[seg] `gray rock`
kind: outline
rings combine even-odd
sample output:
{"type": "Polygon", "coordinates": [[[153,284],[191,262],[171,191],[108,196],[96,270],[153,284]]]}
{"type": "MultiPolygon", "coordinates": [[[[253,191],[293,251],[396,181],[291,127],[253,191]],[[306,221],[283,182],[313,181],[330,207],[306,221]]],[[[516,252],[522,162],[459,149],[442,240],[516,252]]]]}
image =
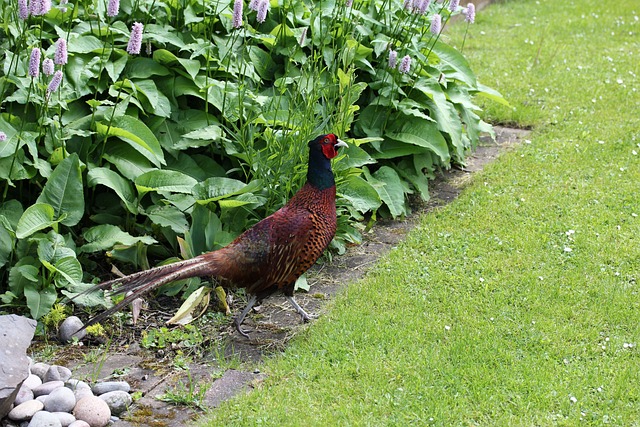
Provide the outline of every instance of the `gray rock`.
{"type": "Polygon", "coordinates": [[[93,394],[90,388],[79,388],[74,391],[74,395],[77,401],[81,400],[82,398],[87,397],[93,396],[93,394]]]}
{"type": "Polygon", "coordinates": [[[76,420],[67,427],[91,427],[88,423],[82,420],[76,420]]]}
{"type": "Polygon", "coordinates": [[[62,427],[60,420],[53,414],[49,412],[45,411],[41,411],[34,414],[34,415],[28,425],[28,427],[62,427]]]}
{"type": "Polygon", "coordinates": [[[26,351],[30,344],[34,334],[36,325],[36,321],[20,316],[14,315],[4,315],[0,317],[0,347],[2,350],[0,353],[0,385],[0,419],[9,413],[11,407],[22,383],[29,376],[29,361],[26,354],[26,351]]]}
{"type": "Polygon", "coordinates": [[[129,392],[131,386],[127,382],[121,381],[106,381],[108,382],[103,382],[95,384],[92,388],[93,393],[96,395],[100,395],[108,392],[120,390],[120,391],[129,392]]]}
{"type": "Polygon", "coordinates": [[[64,381],[50,381],[43,384],[33,389],[34,396],[39,397],[37,396],[47,395],[57,388],[64,387],[64,381]]]}
{"type": "Polygon", "coordinates": [[[45,363],[39,362],[31,365],[30,370],[31,373],[36,375],[41,379],[43,379],[50,367],[50,365],[45,363]]]}
{"type": "Polygon", "coordinates": [[[110,410],[106,402],[98,397],[91,396],[89,397],[85,397],[78,401],[73,411],[73,415],[79,420],[82,420],[88,423],[90,427],[103,427],[107,425],[111,416],[110,410]]]}
{"type": "Polygon", "coordinates": [[[34,415],[36,413],[42,410],[44,406],[42,403],[36,400],[31,400],[24,403],[13,408],[8,414],[8,418],[14,421],[22,421],[31,419],[34,415]]]}
{"type": "Polygon", "coordinates": [[[61,366],[56,365],[52,365],[48,370],[43,380],[44,382],[57,381],[61,381],[66,382],[71,378],[72,374],[68,368],[61,366]]]}
{"type": "Polygon", "coordinates": [[[38,386],[42,384],[42,379],[38,376],[32,373],[28,377],[24,382],[23,385],[27,386],[28,388],[33,389],[38,386]]]}
{"type": "Polygon", "coordinates": [[[81,341],[86,334],[86,330],[77,331],[84,326],[83,322],[76,316],[70,316],[63,321],[60,326],[58,333],[58,337],[61,342],[66,343],[72,341],[74,337],[81,341]]]}
{"type": "Polygon", "coordinates": [[[102,394],[98,397],[106,402],[110,409],[112,414],[119,415],[127,410],[132,403],[132,397],[126,392],[121,390],[117,390],[102,394]]]}
{"type": "Polygon", "coordinates": [[[45,402],[45,410],[51,412],[68,412],[72,411],[76,403],[76,399],[72,390],[63,386],[52,391],[48,396],[45,402]]]}
{"type": "Polygon", "coordinates": [[[23,384],[20,388],[16,397],[14,403],[16,406],[21,404],[27,401],[33,400],[34,399],[34,395],[31,389],[28,387],[23,383],[23,384]]]}
{"type": "Polygon", "coordinates": [[[65,412],[52,412],[52,414],[56,416],[60,422],[62,426],[63,427],[67,427],[77,420],[75,418],[71,413],[65,412]]]}
{"type": "Polygon", "coordinates": [[[49,395],[42,395],[37,397],[34,399],[44,404],[48,396],[49,395]]]}
{"type": "Polygon", "coordinates": [[[83,388],[87,388],[90,389],[90,388],[89,384],[83,381],[76,379],[71,378],[73,379],[70,379],[65,382],[65,386],[75,391],[77,389],[83,388]]]}

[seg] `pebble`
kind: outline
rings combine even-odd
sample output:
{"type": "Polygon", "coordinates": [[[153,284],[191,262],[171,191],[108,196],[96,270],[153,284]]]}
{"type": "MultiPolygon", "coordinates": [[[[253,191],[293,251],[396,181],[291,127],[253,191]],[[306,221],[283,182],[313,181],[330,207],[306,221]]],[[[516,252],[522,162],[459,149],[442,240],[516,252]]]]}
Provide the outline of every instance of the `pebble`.
{"type": "Polygon", "coordinates": [[[42,384],[42,379],[38,376],[32,373],[31,373],[23,383],[23,385],[31,389],[33,389],[38,386],[42,384]]]}
{"type": "Polygon", "coordinates": [[[44,408],[44,405],[40,402],[36,400],[31,400],[18,405],[11,410],[8,415],[8,418],[15,421],[23,421],[31,419],[34,415],[36,413],[44,408]]]}
{"type": "Polygon", "coordinates": [[[31,361],[30,366],[30,373],[21,386],[14,402],[14,406],[5,418],[0,418],[0,426],[15,427],[103,427],[120,419],[116,416],[126,412],[134,400],[128,392],[132,389],[126,381],[111,381],[95,384],[91,387],[87,382],[72,378],[72,372],[66,367],[31,361]]]}
{"type": "Polygon", "coordinates": [[[132,403],[132,397],[126,392],[121,390],[117,390],[101,394],[99,397],[106,402],[110,409],[111,413],[115,415],[119,415],[127,410],[132,403]]]}
{"type": "Polygon", "coordinates": [[[79,331],[79,329],[83,327],[84,323],[76,316],[69,316],[62,322],[59,328],[58,334],[58,338],[64,343],[70,342],[75,338],[82,340],[85,336],[87,332],[84,330],[79,331]]]}
{"type": "Polygon", "coordinates": [[[106,382],[98,383],[93,386],[92,390],[95,395],[99,395],[110,392],[120,390],[120,391],[129,392],[131,386],[127,382],[121,381],[108,381],[106,382]]]}
{"type": "Polygon", "coordinates": [[[68,412],[72,411],[76,403],[76,399],[72,390],[63,386],[52,391],[48,396],[44,403],[44,407],[46,411],[55,412],[68,412]]]}
{"type": "Polygon", "coordinates": [[[39,362],[38,363],[34,363],[31,367],[31,373],[36,375],[41,379],[43,379],[46,373],[50,367],[51,366],[45,363],[39,362]]]}
{"type": "Polygon", "coordinates": [[[102,427],[106,426],[110,419],[111,415],[110,409],[105,401],[95,396],[89,396],[78,401],[73,411],[73,415],[80,420],[86,421],[90,427],[102,427]]]}
{"type": "Polygon", "coordinates": [[[47,371],[43,379],[43,382],[58,381],[62,381],[64,382],[70,379],[72,375],[71,371],[65,367],[56,365],[52,365],[47,371]]]}
{"type": "Polygon", "coordinates": [[[52,414],[56,416],[61,423],[62,427],[67,427],[77,420],[76,419],[71,413],[65,412],[52,412],[52,414]]]}
{"type": "Polygon", "coordinates": [[[51,393],[54,389],[59,388],[64,386],[64,382],[59,380],[57,381],[52,381],[43,383],[43,384],[32,389],[33,392],[36,397],[43,395],[47,395],[51,393]]]}
{"type": "Polygon", "coordinates": [[[19,405],[27,401],[33,400],[34,399],[34,395],[31,389],[23,383],[18,392],[14,401],[14,405],[18,406],[19,405]]]}
{"type": "Polygon", "coordinates": [[[27,427],[63,427],[60,421],[55,415],[50,412],[44,411],[40,411],[34,414],[29,423],[27,427]]]}

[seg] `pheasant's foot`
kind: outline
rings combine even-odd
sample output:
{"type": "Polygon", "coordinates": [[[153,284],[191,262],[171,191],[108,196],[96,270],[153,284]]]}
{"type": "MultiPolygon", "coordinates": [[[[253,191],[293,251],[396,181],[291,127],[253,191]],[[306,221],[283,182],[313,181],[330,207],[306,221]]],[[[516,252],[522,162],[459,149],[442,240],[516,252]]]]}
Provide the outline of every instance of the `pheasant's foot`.
{"type": "Polygon", "coordinates": [[[257,297],[255,295],[251,295],[248,300],[245,308],[234,321],[237,330],[240,334],[249,339],[250,337],[241,327],[244,320],[249,311],[250,311],[257,301],[257,297]]]}
{"type": "Polygon", "coordinates": [[[305,311],[295,300],[294,298],[290,296],[286,296],[287,299],[290,303],[296,310],[299,315],[301,316],[303,323],[306,323],[318,318],[318,316],[316,315],[310,314],[305,311]]]}

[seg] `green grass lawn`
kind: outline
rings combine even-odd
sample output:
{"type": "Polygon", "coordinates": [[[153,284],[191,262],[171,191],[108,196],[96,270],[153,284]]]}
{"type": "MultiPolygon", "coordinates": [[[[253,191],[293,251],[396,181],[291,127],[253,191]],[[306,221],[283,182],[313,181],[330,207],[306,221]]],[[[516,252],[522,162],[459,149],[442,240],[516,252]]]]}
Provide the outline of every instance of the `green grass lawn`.
{"type": "MultiPolygon", "coordinates": [[[[640,194],[640,6],[635,0],[607,1],[584,0],[567,2],[544,0],[502,2],[479,12],[463,49],[482,82],[501,91],[515,108],[485,103],[487,120],[535,127],[530,142],[507,154],[475,176],[472,183],[454,203],[422,218],[419,227],[362,281],[351,284],[330,306],[329,312],[296,338],[282,356],[272,358],[261,368],[269,377],[258,389],[213,411],[201,425],[474,425],[492,426],[577,425],[640,425],[640,194]]],[[[465,25],[457,25],[449,34],[460,45],[465,25]]]]}

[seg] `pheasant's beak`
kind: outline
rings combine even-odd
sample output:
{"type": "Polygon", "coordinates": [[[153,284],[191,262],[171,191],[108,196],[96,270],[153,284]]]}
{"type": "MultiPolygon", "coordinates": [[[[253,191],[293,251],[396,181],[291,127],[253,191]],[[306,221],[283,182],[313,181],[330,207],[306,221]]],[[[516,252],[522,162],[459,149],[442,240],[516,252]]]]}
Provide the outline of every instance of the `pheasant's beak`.
{"type": "Polygon", "coordinates": [[[333,146],[336,148],[341,147],[348,147],[348,144],[345,142],[339,139],[337,139],[337,143],[333,146]]]}

